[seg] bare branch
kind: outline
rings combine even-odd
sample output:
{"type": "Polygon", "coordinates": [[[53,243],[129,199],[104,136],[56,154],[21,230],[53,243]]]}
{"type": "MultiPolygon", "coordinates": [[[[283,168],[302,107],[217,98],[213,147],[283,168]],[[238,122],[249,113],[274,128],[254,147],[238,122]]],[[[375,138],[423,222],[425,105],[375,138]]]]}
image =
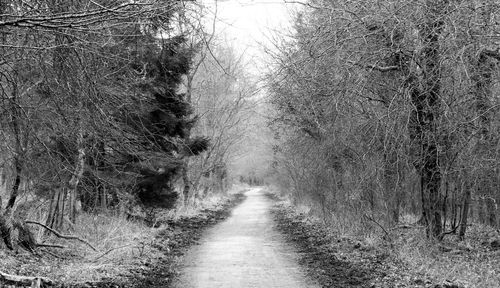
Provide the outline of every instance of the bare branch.
{"type": "Polygon", "coordinates": [[[388,72],[400,70],[400,66],[380,66],[372,64],[361,64],[361,63],[349,60],[347,62],[354,65],[367,69],[375,70],[381,72],[388,72]]]}
{"type": "Polygon", "coordinates": [[[59,238],[74,240],[77,240],[85,244],[91,248],[95,251],[99,251],[87,241],[76,236],[70,235],[64,235],[53,229],[41,223],[34,221],[25,221],[25,223],[30,224],[35,224],[40,226],[46,229],[51,232],[56,236],[59,238]]]}

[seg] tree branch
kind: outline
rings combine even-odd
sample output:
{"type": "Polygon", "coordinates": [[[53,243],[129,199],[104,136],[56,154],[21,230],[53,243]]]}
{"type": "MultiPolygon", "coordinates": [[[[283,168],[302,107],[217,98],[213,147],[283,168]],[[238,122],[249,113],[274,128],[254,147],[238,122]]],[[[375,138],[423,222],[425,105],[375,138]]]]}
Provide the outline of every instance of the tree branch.
{"type": "Polygon", "coordinates": [[[55,248],[59,248],[63,249],[67,247],[64,246],[55,244],[41,244],[37,243],[37,245],[36,243],[37,247],[55,248]]]}
{"type": "MultiPolygon", "coordinates": [[[[0,21],[0,27],[4,27],[8,26],[15,27],[43,27],[51,29],[87,27],[98,22],[109,22],[110,20],[125,19],[132,16],[136,16],[142,14],[147,14],[153,10],[158,9],[152,3],[125,3],[123,4],[108,8],[101,5],[100,4],[98,9],[65,13],[56,13],[49,15],[43,15],[25,16],[6,14],[0,15],[8,20],[0,21]],[[129,8],[141,7],[141,10],[134,10],[129,8]]],[[[171,3],[164,5],[172,5],[171,3]]]]}
{"type": "Polygon", "coordinates": [[[34,221],[25,221],[25,223],[30,224],[35,224],[40,226],[44,228],[53,233],[53,234],[59,238],[75,240],[77,240],[87,245],[95,251],[99,251],[87,241],[76,236],[70,235],[64,235],[53,229],[41,223],[34,221]]]}
{"type": "Polygon", "coordinates": [[[372,64],[362,64],[354,61],[348,60],[347,62],[354,65],[367,69],[375,70],[381,72],[387,72],[400,70],[400,66],[380,66],[372,64]]]}

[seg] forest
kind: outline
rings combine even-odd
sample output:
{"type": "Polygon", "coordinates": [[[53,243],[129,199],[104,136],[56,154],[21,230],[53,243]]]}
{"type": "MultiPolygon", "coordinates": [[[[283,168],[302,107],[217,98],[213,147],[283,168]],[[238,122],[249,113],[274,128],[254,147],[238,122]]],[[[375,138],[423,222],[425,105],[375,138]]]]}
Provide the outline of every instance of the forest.
{"type": "Polygon", "coordinates": [[[229,188],[228,166],[247,128],[242,125],[252,109],[253,83],[245,83],[245,72],[236,52],[213,33],[206,32],[202,19],[205,12],[200,4],[190,2],[146,0],[142,1],[77,0],[24,1],[0,1],[0,142],[0,222],[1,250],[25,250],[35,253],[42,247],[60,248],[61,244],[45,242],[73,239],[87,244],[93,251],[104,252],[139,241],[144,227],[152,227],[168,210],[196,208],[201,199],[216,197],[229,188]],[[107,236],[110,228],[123,229],[107,236]]]}
{"type": "MultiPolygon", "coordinates": [[[[202,234],[202,229],[222,220],[252,186],[264,187],[276,198],[293,213],[318,223],[339,237],[348,237],[384,252],[391,261],[403,261],[427,277],[438,279],[452,262],[463,261],[463,266],[453,268],[471,281],[461,286],[431,286],[436,287],[495,287],[499,282],[500,247],[500,144],[500,80],[500,0],[328,0],[282,1],[292,7],[290,29],[274,32],[266,52],[266,69],[253,76],[242,52],[215,29],[218,9],[199,1],[153,0],[0,0],[0,278],[0,283],[41,287],[57,282],[86,287],[83,283],[111,278],[134,267],[156,266],[164,256],[173,261],[202,234]],[[436,250],[460,254],[483,250],[472,260],[430,255],[436,250]],[[45,259],[42,266],[32,259],[45,259]],[[484,258],[484,267],[477,263],[484,258]]],[[[136,287],[171,287],[144,283],[136,287]]],[[[146,279],[159,278],[144,272],[146,279]]]]}
{"type": "Polygon", "coordinates": [[[413,214],[427,228],[426,232],[429,237],[441,239],[449,233],[464,237],[470,220],[497,227],[499,192],[499,161],[498,84],[500,54],[498,38],[499,1],[330,1],[309,1],[307,13],[298,13],[294,28],[296,33],[278,43],[280,50],[273,55],[277,67],[270,82],[270,102],[276,110],[271,124],[276,138],[274,166],[279,185],[291,191],[297,202],[313,203],[326,218],[333,218],[341,225],[350,225],[367,217],[373,217],[387,225],[397,224],[403,215],[413,214]]]}
{"type": "MultiPolygon", "coordinates": [[[[498,255],[495,251],[500,247],[498,204],[500,200],[499,108],[500,74],[500,2],[493,0],[451,1],[446,0],[396,1],[391,0],[345,1],[311,0],[300,4],[302,8],[295,14],[292,32],[275,39],[275,50],[269,51],[274,67],[268,74],[269,104],[273,107],[270,125],[274,139],[270,181],[281,191],[286,191],[295,206],[319,219],[339,235],[358,235],[368,247],[388,245],[392,255],[410,268],[441,280],[442,286],[423,286],[428,287],[499,287],[498,255]]],[[[414,287],[416,282],[397,286],[393,283],[385,287],[414,287]]]]}

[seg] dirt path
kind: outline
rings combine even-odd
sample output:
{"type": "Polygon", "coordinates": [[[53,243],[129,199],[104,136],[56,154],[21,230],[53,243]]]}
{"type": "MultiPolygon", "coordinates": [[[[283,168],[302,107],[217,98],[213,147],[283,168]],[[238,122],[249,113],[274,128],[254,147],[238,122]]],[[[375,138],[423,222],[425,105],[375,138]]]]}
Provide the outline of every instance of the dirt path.
{"type": "Polygon", "coordinates": [[[196,246],[187,253],[181,275],[172,287],[179,288],[214,287],[238,287],[243,288],[260,287],[314,288],[319,287],[307,281],[301,269],[297,263],[297,254],[291,247],[286,244],[282,235],[276,230],[270,212],[273,202],[267,197],[262,189],[258,188],[246,192],[247,199],[241,205],[236,208],[228,219],[208,230],[198,246],[196,246]]]}

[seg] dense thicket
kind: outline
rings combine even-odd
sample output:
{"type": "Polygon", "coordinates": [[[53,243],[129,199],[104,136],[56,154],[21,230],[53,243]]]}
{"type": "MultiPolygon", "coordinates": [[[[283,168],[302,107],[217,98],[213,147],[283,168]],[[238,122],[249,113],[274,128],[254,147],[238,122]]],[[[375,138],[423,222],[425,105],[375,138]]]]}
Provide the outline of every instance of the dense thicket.
{"type": "Polygon", "coordinates": [[[272,103],[276,112],[273,125],[277,140],[274,165],[278,183],[292,194],[297,202],[312,204],[326,218],[334,220],[341,227],[363,227],[367,219],[388,225],[397,223],[402,215],[415,214],[426,227],[428,236],[442,238],[446,233],[457,232],[463,237],[470,217],[492,225],[497,225],[499,193],[499,168],[498,65],[500,58],[498,47],[499,2],[485,0],[463,1],[334,1],[312,0],[296,18],[293,36],[279,43],[280,51],[274,55],[275,68],[268,77],[272,103]]]}
{"type": "Polygon", "coordinates": [[[191,137],[189,132],[198,120],[191,105],[180,87],[190,69],[195,51],[186,44],[186,37],[173,28],[187,8],[180,1],[77,1],[53,0],[48,1],[2,1],[0,8],[0,98],[1,135],[0,162],[2,169],[2,186],[5,190],[0,193],[0,231],[8,247],[13,219],[23,220],[27,215],[14,215],[17,201],[22,195],[24,204],[35,208],[45,216],[47,226],[59,228],[75,222],[80,203],[86,211],[104,210],[112,207],[120,207],[125,211],[138,204],[148,207],[172,207],[178,194],[173,187],[186,158],[200,154],[210,146],[208,138],[201,136],[191,137]],[[8,201],[2,205],[2,196],[8,196],[8,201]]]}

